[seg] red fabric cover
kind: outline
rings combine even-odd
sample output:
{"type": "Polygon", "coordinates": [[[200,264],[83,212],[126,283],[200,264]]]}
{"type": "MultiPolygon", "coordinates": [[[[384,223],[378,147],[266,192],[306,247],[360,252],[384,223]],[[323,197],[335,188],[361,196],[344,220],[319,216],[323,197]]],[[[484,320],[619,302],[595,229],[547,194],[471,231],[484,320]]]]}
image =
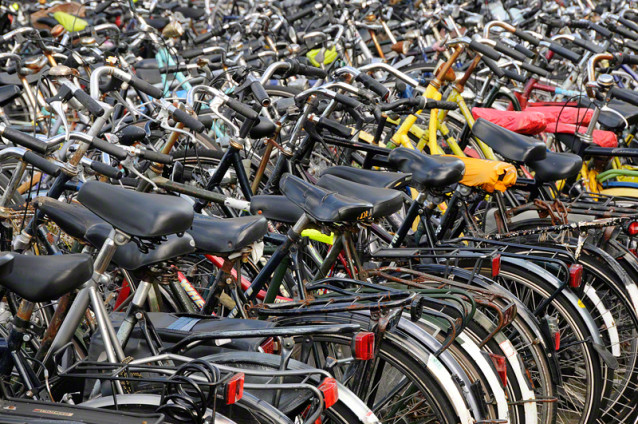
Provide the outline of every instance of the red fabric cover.
{"type": "Polygon", "coordinates": [[[590,121],[594,111],[591,109],[572,107],[551,106],[544,106],[540,107],[529,107],[524,110],[529,111],[542,113],[545,117],[548,129],[552,124],[556,124],[557,121],[564,124],[574,124],[587,125],[590,121]]]}
{"type": "MultiPolygon", "coordinates": [[[[599,130],[595,129],[593,133],[593,142],[602,147],[615,148],[618,144],[616,133],[609,131],[599,130]]],[[[574,134],[577,128],[579,132],[584,132],[587,128],[571,124],[558,123],[560,124],[548,125],[546,132],[570,134],[574,134]]]]}
{"type": "Polygon", "coordinates": [[[475,107],[472,111],[472,115],[474,115],[474,119],[482,118],[511,131],[521,134],[534,135],[542,133],[545,129],[546,123],[543,114],[535,112],[529,112],[525,110],[521,112],[509,110],[502,110],[479,107],[475,107]]]}
{"type": "Polygon", "coordinates": [[[482,118],[509,130],[520,134],[535,135],[544,131],[546,127],[546,121],[544,115],[540,113],[528,111],[506,111],[489,108],[479,108],[477,107],[472,109],[472,113],[475,119],[482,118]]]}

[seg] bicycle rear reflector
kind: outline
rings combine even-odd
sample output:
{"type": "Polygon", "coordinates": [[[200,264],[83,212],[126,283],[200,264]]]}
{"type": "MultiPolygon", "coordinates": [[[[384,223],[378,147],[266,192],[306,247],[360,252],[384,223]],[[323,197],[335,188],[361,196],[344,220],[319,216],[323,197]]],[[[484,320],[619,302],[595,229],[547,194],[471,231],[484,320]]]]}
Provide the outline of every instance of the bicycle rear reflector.
{"type": "Polygon", "coordinates": [[[583,266],[580,264],[572,264],[569,268],[569,283],[570,287],[575,288],[579,288],[582,282],[583,266]]]}
{"type": "Polygon", "coordinates": [[[274,353],[274,340],[272,337],[268,337],[260,346],[261,350],[265,353],[272,354],[274,353]]]}
{"type": "Polygon", "coordinates": [[[492,265],[491,272],[492,278],[494,278],[498,276],[500,272],[501,264],[501,256],[502,255],[498,254],[492,258],[491,265],[492,265]]]}
{"type": "Polygon", "coordinates": [[[375,335],[371,332],[358,332],[354,337],[354,357],[359,360],[368,360],[373,359],[374,355],[375,335]]]}
{"type": "Polygon", "coordinates": [[[324,396],[325,408],[329,408],[335,404],[338,400],[338,387],[337,383],[335,379],[330,377],[326,377],[318,387],[318,389],[322,392],[324,396]]]}
{"type": "Polygon", "coordinates": [[[244,382],[244,373],[237,373],[228,381],[225,387],[225,400],[227,405],[233,404],[240,400],[243,396],[244,382]]]}
{"type": "Polygon", "coordinates": [[[506,359],[503,355],[490,354],[490,356],[503,385],[503,386],[507,386],[507,370],[506,359]]]}
{"type": "Polygon", "coordinates": [[[626,231],[629,235],[633,236],[638,235],[638,221],[634,221],[627,225],[626,227],[626,231]]]}

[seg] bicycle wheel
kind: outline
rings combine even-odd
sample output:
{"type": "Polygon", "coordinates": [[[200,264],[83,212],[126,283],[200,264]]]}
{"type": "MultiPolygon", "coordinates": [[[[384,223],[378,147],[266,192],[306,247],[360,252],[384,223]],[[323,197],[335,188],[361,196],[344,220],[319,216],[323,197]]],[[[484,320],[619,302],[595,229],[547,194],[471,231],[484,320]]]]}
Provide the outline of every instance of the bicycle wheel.
{"type": "MultiPolygon", "coordinates": [[[[348,359],[352,357],[350,337],[339,335],[313,337],[311,346],[303,350],[301,342],[296,346],[295,358],[321,369],[329,357],[344,360],[342,366],[338,366],[334,371],[334,377],[353,390],[373,411],[383,423],[456,423],[459,419],[454,412],[454,408],[446,395],[446,389],[440,385],[427,370],[428,353],[406,340],[400,340],[390,332],[385,335],[379,350],[370,382],[364,387],[359,387],[360,380],[348,363],[348,359]],[[412,346],[412,352],[405,346],[412,346]]],[[[332,315],[311,316],[281,319],[276,322],[282,325],[299,325],[332,322],[352,322],[361,323],[363,317],[357,317],[346,314],[330,314],[332,315]]]]}
{"type": "MultiPolygon", "coordinates": [[[[604,381],[601,362],[599,356],[589,342],[589,331],[585,323],[580,320],[579,314],[574,305],[562,296],[556,296],[547,307],[546,315],[557,319],[561,340],[561,347],[558,353],[558,359],[563,379],[558,391],[558,403],[557,422],[566,424],[576,422],[582,424],[595,422],[599,414],[604,381]]],[[[503,262],[499,276],[494,280],[507,289],[529,307],[531,311],[536,311],[538,306],[555,291],[555,288],[524,268],[515,267],[503,262]]]]}

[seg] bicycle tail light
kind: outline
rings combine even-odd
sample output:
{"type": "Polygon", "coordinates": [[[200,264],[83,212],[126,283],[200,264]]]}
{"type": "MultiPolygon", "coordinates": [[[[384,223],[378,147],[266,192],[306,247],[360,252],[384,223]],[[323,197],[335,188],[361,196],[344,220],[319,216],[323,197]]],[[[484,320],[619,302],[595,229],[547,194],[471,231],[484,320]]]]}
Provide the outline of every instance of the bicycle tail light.
{"type": "Polygon", "coordinates": [[[355,359],[360,360],[369,360],[374,358],[375,338],[374,333],[370,332],[359,332],[354,336],[353,343],[353,352],[355,359]]]}
{"type": "Polygon", "coordinates": [[[491,265],[491,272],[492,278],[493,278],[497,277],[500,273],[501,265],[501,256],[502,255],[498,254],[493,257],[492,256],[491,265]]]}
{"type": "Polygon", "coordinates": [[[507,370],[506,359],[503,355],[490,354],[490,356],[494,365],[498,375],[504,387],[507,385],[507,370]]]}
{"type": "Polygon", "coordinates": [[[337,383],[335,379],[330,377],[326,377],[319,386],[318,389],[323,393],[325,406],[326,409],[334,405],[338,400],[338,387],[337,383]]]}
{"type": "Polygon", "coordinates": [[[583,266],[580,264],[572,264],[569,268],[569,286],[573,288],[579,288],[582,282],[583,266]]]}
{"type": "Polygon", "coordinates": [[[244,373],[237,373],[226,383],[225,390],[225,400],[227,405],[233,404],[240,400],[243,397],[244,381],[245,378],[244,373]]]}

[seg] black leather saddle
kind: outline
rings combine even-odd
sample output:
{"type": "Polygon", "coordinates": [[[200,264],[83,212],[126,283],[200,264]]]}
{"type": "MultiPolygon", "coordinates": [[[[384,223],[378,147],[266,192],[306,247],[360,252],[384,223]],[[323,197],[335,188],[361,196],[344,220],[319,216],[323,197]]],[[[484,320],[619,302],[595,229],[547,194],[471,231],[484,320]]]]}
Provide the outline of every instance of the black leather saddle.
{"type": "Polygon", "coordinates": [[[346,180],[333,175],[324,175],[317,181],[317,186],[327,189],[352,198],[360,199],[373,205],[371,213],[371,218],[375,219],[391,215],[396,212],[401,208],[403,201],[401,192],[390,189],[373,187],[346,180]]]}
{"type": "Polygon", "coordinates": [[[395,172],[386,172],[343,166],[333,166],[323,171],[321,175],[332,175],[337,177],[364,185],[380,188],[398,188],[404,186],[410,179],[410,174],[395,172]]]}
{"type": "Polygon", "coordinates": [[[528,167],[535,171],[535,179],[539,182],[552,182],[569,178],[575,176],[580,171],[582,164],[582,158],[576,154],[568,153],[563,153],[547,152],[545,159],[528,164],[528,167]]]}
{"type": "MultiPolygon", "coordinates": [[[[611,99],[607,106],[615,111],[616,113],[606,110],[601,111],[599,117],[598,122],[603,130],[615,131],[616,132],[625,129],[625,122],[621,117],[621,116],[626,120],[629,125],[634,125],[638,124],[638,107],[626,102],[616,99],[611,99]]],[[[596,105],[589,99],[580,97],[578,105],[583,107],[592,109],[596,105]]]]}
{"type": "Polygon", "coordinates": [[[45,302],[54,300],[79,287],[91,278],[93,271],[93,265],[90,256],[83,254],[77,254],[45,256],[22,255],[13,253],[7,253],[0,257],[0,263],[7,260],[7,257],[11,258],[12,268],[10,272],[0,274],[0,284],[24,299],[33,302],[45,302]]]}
{"type": "Polygon", "coordinates": [[[188,232],[194,239],[197,250],[208,253],[222,254],[236,252],[262,238],[268,232],[267,221],[263,216],[250,216],[224,219],[197,214],[194,218],[192,228],[188,232]]]}
{"type": "MultiPolygon", "coordinates": [[[[613,99],[609,102],[608,107],[616,111],[622,115],[627,121],[629,125],[634,125],[638,124],[638,107],[626,102],[617,99],[613,99]]],[[[610,112],[602,111],[601,116],[608,114],[614,115],[610,112]]],[[[600,125],[604,127],[605,123],[599,118],[600,125]]],[[[632,94],[636,97],[638,102],[638,95],[634,91],[632,94]]],[[[619,129],[624,129],[624,122],[621,128],[619,129]]]]}
{"type": "Polygon", "coordinates": [[[11,102],[15,98],[20,96],[22,89],[17,85],[9,85],[5,86],[0,86],[0,106],[4,106],[11,102]]]}
{"type": "Polygon", "coordinates": [[[186,232],[191,227],[194,215],[192,207],[187,201],[181,198],[165,195],[140,193],[97,181],[91,181],[82,185],[77,198],[84,206],[116,228],[129,235],[144,238],[150,238],[186,232]]]}
{"type": "Polygon", "coordinates": [[[532,162],[541,160],[546,157],[546,146],[542,141],[510,131],[498,125],[481,118],[477,119],[472,128],[473,134],[485,143],[506,160],[515,162],[528,164],[532,162]]]}
{"type": "MultiPolygon", "coordinates": [[[[49,198],[43,197],[36,200],[38,207],[67,234],[75,238],[86,241],[95,247],[100,248],[108,237],[113,227],[89,210],[79,204],[69,204],[49,198]]],[[[148,251],[142,251],[135,242],[130,242],[117,248],[112,260],[117,266],[129,270],[135,270],[148,265],[164,261],[195,252],[195,242],[190,235],[186,234],[181,237],[170,235],[163,241],[153,244],[153,248],[149,248],[148,251]]]]}
{"type": "Polygon", "coordinates": [[[297,222],[304,212],[305,211],[282,195],[259,195],[251,197],[250,212],[254,215],[259,215],[263,216],[269,220],[284,223],[293,224],[297,222]]]}
{"type": "Polygon", "coordinates": [[[302,209],[307,214],[316,221],[325,223],[338,222],[348,222],[367,219],[371,216],[373,205],[367,202],[352,198],[315,186],[289,174],[286,174],[281,178],[279,186],[282,193],[292,202],[302,209]]]}
{"type": "Polygon", "coordinates": [[[404,148],[398,148],[391,151],[388,157],[389,165],[398,170],[412,175],[410,185],[419,190],[434,189],[438,189],[443,188],[458,182],[462,179],[465,171],[465,166],[463,162],[453,157],[426,155],[415,150],[404,148]]]}

